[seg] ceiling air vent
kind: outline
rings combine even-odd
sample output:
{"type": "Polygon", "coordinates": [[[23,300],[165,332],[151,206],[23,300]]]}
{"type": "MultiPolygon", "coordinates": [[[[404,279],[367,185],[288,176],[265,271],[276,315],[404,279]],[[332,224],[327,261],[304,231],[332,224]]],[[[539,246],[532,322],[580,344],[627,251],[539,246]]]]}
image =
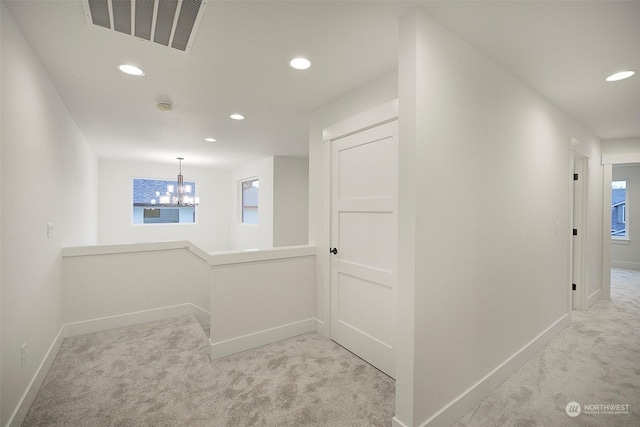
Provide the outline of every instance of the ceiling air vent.
{"type": "Polygon", "coordinates": [[[182,51],[189,52],[198,26],[206,6],[207,0],[83,0],[87,22],[102,27],[174,48],[182,51]]]}

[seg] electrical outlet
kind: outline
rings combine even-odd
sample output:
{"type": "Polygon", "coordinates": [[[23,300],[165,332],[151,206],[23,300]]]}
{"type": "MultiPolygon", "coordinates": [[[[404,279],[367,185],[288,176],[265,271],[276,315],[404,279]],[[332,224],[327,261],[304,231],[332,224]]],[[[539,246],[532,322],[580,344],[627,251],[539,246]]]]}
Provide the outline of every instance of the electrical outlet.
{"type": "Polygon", "coordinates": [[[47,223],[47,238],[52,238],[54,234],[54,224],[52,223],[47,223]]]}
{"type": "Polygon", "coordinates": [[[26,356],[27,358],[26,349],[26,343],[22,343],[24,344],[21,347],[21,366],[24,366],[26,363],[26,356]]]}

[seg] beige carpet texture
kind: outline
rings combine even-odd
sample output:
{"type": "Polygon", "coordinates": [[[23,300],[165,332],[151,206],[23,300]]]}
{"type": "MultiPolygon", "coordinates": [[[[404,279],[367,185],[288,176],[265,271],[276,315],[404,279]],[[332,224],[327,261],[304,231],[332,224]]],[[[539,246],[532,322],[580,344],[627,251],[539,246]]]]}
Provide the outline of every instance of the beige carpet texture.
{"type": "Polygon", "coordinates": [[[63,344],[24,422],[24,426],[352,426],[388,426],[393,415],[395,400],[395,385],[393,380],[333,342],[314,332],[214,361],[209,358],[209,342],[194,316],[184,316],[179,318],[149,323],[66,339],[63,344]]]}
{"type": "MultiPolygon", "coordinates": [[[[395,384],[393,380],[333,342],[313,332],[215,361],[209,359],[209,343],[203,330],[192,315],[148,323],[65,339],[22,426],[225,426],[327,426],[331,427],[390,426],[395,404],[395,384]]],[[[612,273],[612,300],[597,302],[588,312],[573,311],[573,323],[457,423],[455,427],[532,426],[640,426],[640,271],[615,269],[612,273]],[[568,416],[567,404],[579,403],[581,412],[576,416],[568,416]],[[603,406],[612,404],[626,406],[627,410],[610,411],[603,406]]]]}

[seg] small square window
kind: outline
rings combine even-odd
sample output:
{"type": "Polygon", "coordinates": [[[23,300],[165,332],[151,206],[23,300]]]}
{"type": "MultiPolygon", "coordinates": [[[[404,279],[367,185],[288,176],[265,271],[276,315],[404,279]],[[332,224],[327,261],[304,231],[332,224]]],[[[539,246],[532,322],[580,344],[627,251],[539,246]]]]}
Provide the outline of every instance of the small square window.
{"type": "Polygon", "coordinates": [[[242,204],[241,208],[242,216],[242,223],[249,224],[258,224],[259,191],[259,179],[251,179],[253,180],[242,181],[241,185],[242,195],[242,204]]]}

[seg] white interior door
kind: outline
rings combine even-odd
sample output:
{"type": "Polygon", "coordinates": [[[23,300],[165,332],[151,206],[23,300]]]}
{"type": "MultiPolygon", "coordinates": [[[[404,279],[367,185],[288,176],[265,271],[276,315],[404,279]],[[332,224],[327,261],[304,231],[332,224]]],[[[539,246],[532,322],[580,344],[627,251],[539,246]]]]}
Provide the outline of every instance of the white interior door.
{"type": "Polygon", "coordinates": [[[396,321],[397,200],[397,119],[342,138],[332,141],[332,195],[331,244],[335,251],[331,258],[331,337],[338,343],[392,377],[395,373],[395,360],[393,343],[396,321]]]}

